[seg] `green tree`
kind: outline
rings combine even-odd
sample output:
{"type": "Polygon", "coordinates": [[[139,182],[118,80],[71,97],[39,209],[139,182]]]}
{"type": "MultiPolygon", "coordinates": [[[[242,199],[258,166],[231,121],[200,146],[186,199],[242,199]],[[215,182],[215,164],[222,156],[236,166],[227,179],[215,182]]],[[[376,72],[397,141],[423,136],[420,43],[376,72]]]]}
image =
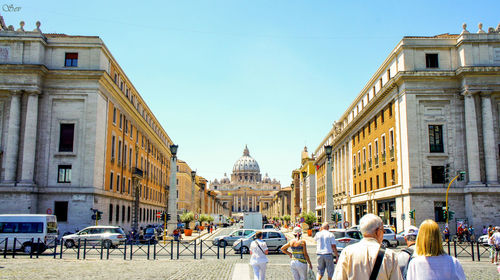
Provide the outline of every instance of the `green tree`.
{"type": "Polygon", "coordinates": [[[189,223],[193,221],[194,219],[194,213],[192,212],[184,212],[184,213],[180,215],[180,220],[186,225],[186,229],[189,229],[189,223]]]}
{"type": "Polygon", "coordinates": [[[307,212],[303,212],[300,217],[305,219],[304,220],[304,221],[309,227],[311,229],[313,225],[317,220],[317,218],[315,214],[311,211],[307,212]]]}

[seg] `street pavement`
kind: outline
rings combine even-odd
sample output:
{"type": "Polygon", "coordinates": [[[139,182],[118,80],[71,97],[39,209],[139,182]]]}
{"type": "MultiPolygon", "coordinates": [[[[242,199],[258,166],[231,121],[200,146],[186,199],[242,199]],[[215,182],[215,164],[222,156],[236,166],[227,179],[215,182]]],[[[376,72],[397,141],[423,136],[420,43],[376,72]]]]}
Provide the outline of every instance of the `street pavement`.
{"type": "MultiPolygon", "coordinates": [[[[0,279],[136,279],[145,279],[149,278],[160,279],[231,279],[240,280],[253,279],[252,270],[249,264],[249,255],[245,255],[241,260],[239,255],[229,252],[226,259],[217,259],[213,256],[195,260],[191,257],[183,256],[179,259],[160,258],[156,260],[145,260],[145,258],[135,258],[131,260],[124,260],[118,257],[107,260],[92,259],[78,260],[69,256],[62,259],[54,259],[48,256],[42,256],[38,259],[31,259],[27,256],[16,256],[15,260],[10,257],[4,259],[0,257],[0,279]]],[[[480,262],[473,262],[470,258],[459,258],[468,279],[500,279],[495,265],[491,264],[487,258],[482,258],[480,262]]],[[[271,253],[269,257],[269,263],[265,279],[292,279],[289,263],[289,257],[283,254],[271,253]]],[[[216,236],[230,233],[235,228],[220,228],[212,234],[201,235],[196,237],[208,242],[216,236]]],[[[312,258],[314,270],[317,271],[316,250],[312,238],[305,237],[309,254],[312,258]]],[[[399,251],[402,247],[394,249],[399,251]]]]}

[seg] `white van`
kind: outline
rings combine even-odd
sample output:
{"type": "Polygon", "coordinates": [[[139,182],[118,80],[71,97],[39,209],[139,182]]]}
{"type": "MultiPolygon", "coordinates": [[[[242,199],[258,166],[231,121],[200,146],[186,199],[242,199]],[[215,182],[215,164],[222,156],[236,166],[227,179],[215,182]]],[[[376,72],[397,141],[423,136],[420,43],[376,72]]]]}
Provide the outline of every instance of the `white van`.
{"type": "Polygon", "coordinates": [[[0,250],[5,250],[6,243],[4,239],[8,238],[7,245],[7,250],[12,250],[14,247],[14,238],[16,238],[16,250],[22,250],[26,253],[37,252],[41,253],[48,247],[53,247],[55,244],[54,240],[58,237],[58,232],[57,219],[55,215],[33,214],[0,214],[0,250]]]}

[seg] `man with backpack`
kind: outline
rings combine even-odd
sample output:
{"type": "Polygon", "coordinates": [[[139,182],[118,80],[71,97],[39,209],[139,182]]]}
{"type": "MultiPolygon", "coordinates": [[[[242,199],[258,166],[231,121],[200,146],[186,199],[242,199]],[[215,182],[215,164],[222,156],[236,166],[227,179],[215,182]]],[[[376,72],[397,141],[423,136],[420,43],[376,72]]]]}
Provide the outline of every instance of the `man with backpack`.
{"type": "Polygon", "coordinates": [[[409,264],[413,257],[413,252],[414,254],[416,240],[418,233],[418,228],[414,226],[411,226],[405,230],[404,238],[407,244],[407,247],[402,250],[397,256],[399,269],[400,269],[403,279],[406,279],[407,272],[409,264]]]}

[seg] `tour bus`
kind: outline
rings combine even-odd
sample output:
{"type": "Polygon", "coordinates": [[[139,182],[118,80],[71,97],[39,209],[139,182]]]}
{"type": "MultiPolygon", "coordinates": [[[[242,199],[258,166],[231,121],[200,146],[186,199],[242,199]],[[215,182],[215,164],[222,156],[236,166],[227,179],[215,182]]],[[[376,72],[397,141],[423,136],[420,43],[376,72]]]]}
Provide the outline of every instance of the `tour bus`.
{"type": "Polygon", "coordinates": [[[46,250],[47,247],[53,247],[55,244],[54,240],[58,237],[58,230],[57,219],[55,215],[35,214],[0,214],[0,250],[12,250],[14,247],[14,239],[16,238],[15,246],[16,250],[22,250],[26,253],[38,252],[41,253],[46,250]]]}

